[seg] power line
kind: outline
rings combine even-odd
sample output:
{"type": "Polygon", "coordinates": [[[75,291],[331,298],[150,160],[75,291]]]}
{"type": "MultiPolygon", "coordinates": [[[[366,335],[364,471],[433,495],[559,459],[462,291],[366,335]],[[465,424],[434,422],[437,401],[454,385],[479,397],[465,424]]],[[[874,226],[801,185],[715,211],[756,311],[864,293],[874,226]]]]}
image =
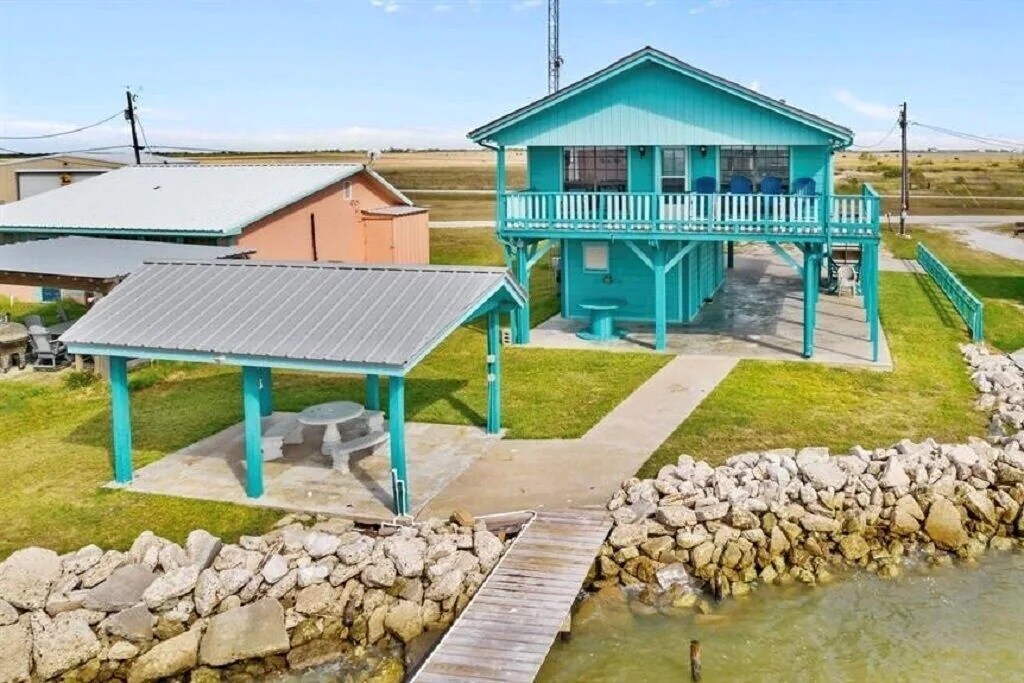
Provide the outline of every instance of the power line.
{"type": "Polygon", "coordinates": [[[124,113],[120,110],[98,122],[78,127],[70,130],[47,134],[31,136],[0,136],[0,140],[32,140],[47,139],[76,133],[102,125],[123,114],[124,113]]]}
{"type": "Polygon", "coordinates": [[[852,145],[851,148],[862,149],[870,149],[878,147],[888,140],[899,125],[899,121],[897,120],[885,135],[880,140],[870,145],[852,145]]]}
{"type": "Polygon", "coordinates": [[[973,134],[915,121],[911,121],[910,125],[921,127],[950,136],[984,144],[1011,147],[1020,148],[1024,148],[1024,142],[1006,140],[973,134]]]}

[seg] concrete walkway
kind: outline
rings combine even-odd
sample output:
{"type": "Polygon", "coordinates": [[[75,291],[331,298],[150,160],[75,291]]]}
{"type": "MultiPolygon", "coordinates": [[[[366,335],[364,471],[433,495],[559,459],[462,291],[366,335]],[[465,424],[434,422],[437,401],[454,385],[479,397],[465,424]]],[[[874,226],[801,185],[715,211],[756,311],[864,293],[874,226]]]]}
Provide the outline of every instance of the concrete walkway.
{"type": "Polygon", "coordinates": [[[630,477],[675,430],[736,365],[738,359],[706,356],[678,356],[672,360],[579,439],[565,440],[503,440],[494,444],[427,504],[420,516],[446,516],[459,507],[476,515],[528,509],[536,510],[603,504],[625,478],[630,477]]]}

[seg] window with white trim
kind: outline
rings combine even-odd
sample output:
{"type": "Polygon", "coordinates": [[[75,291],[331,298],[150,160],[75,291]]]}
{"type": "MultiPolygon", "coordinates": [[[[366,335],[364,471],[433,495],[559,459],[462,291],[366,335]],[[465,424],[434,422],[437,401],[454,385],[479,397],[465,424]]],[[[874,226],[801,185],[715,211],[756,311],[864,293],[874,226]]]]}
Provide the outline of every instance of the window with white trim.
{"type": "Polygon", "coordinates": [[[608,244],[603,242],[589,242],[583,244],[583,267],[585,271],[592,272],[607,272],[609,269],[609,253],[608,244]]]}
{"type": "Polygon", "coordinates": [[[661,186],[660,191],[664,193],[683,193],[688,190],[687,181],[687,147],[664,147],[661,151],[661,186]]]}
{"type": "Polygon", "coordinates": [[[758,191],[762,178],[769,176],[781,178],[783,191],[788,191],[790,158],[788,146],[722,146],[720,150],[720,179],[722,191],[727,192],[732,178],[736,176],[747,177],[753,184],[754,190],[758,191]]]}

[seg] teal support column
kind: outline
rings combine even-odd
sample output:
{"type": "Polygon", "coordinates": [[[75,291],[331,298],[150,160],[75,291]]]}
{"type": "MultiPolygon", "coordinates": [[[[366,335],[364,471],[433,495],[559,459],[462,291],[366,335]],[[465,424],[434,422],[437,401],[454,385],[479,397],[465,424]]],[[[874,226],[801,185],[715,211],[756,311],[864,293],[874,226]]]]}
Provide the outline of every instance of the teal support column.
{"type": "Polygon", "coordinates": [[[264,491],[262,445],[261,412],[262,404],[261,400],[260,381],[262,372],[260,368],[246,366],[242,368],[243,376],[243,400],[246,477],[246,492],[248,497],[255,498],[261,497],[264,491]]]}
{"type": "Polygon", "coordinates": [[[266,417],[272,415],[274,410],[273,401],[272,378],[271,368],[260,368],[260,374],[259,378],[260,384],[260,412],[261,416],[266,417]]]}
{"type": "Polygon", "coordinates": [[[389,380],[389,407],[387,416],[389,424],[390,448],[390,459],[393,489],[393,510],[396,515],[410,515],[409,501],[410,497],[406,459],[405,442],[405,378],[401,376],[391,376],[389,380]]]}
{"type": "Polygon", "coordinates": [[[112,438],[113,450],[113,465],[115,482],[122,484],[130,483],[133,477],[131,421],[129,391],[127,377],[127,358],[112,355],[109,359],[109,377],[111,392],[112,438]]]}
{"type": "Polygon", "coordinates": [[[734,269],[734,241],[727,241],[727,269],[734,269]]]}
{"type": "Polygon", "coordinates": [[[491,311],[487,317],[487,370],[488,392],[487,415],[487,433],[496,434],[501,431],[501,379],[499,315],[497,311],[491,311]]]}
{"type": "Polygon", "coordinates": [[[380,379],[379,375],[374,374],[370,374],[365,376],[365,407],[369,410],[380,411],[380,379]]]}
{"type": "Polygon", "coordinates": [[[872,347],[872,361],[876,363],[879,359],[880,336],[879,325],[879,267],[878,243],[866,245],[868,258],[866,271],[870,277],[866,288],[862,280],[862,287],[865,291],[864,298],[867,311],[869,328],[869,336],[872,347]]]}
{"type": "Polygon", "coordinates": [[[663,245],[657,244],[653,256],[652,265],[655,282],[655,350],[665,350],[667,343],[667,300],[666,277],[665,250],[663,245]]]}
{"type": "Polygon", "coordinates": [[[515,265],[517,282],[521,285],[526,295],[526,301],[523,307],[513,312],[513,338],[516,344],[529,344],[530,320],[530,311],[529,300],[530,288],[529,281],[530,273],[526,245],[518,245],[516,249],[515,265]]]}
{"type": "Polygon", "coordinates": [[[814,351],[814,333],[816,322],[816,306],[820,264],[816,245],[804,245],[803,292],[804,297],[803,334],[803,357],[812,358],[814,351]]]}
{"type": "Polygon", "coordinates": [[[506,188],[506,158],[504,146],[499,146],[496,151],[496,229],[500,233],[504,230],[506,219],[506,204],[505,200],[506,188]]]}

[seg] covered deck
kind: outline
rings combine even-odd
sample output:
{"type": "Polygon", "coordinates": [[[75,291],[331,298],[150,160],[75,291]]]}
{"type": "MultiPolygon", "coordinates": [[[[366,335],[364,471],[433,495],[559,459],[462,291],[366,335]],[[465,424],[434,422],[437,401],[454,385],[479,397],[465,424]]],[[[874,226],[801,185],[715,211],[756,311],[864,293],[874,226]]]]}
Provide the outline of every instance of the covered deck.
{"type": "MultiPolygon", "coordinates": [[[[287,417],[274,411],[272,372],[274,368],[365,375],[365,410],[377,412],[381,407],[381,377],[388,378],[386,410],[387,474],[393,513],[404,516],[412,512],[405,420],[405,375],[460,325],[484,317],[487,322],[487,356],[482,365],[488,385],[487,434],[499,434],[501,426],[499,315],[522,306],[525,296],[502,268],[363,266],[291,262],[197,261],[151,263],[141,268],[64,334],[70,351],[109,358],[112,408],[114,482],[125,486],[133,483],[132,436],[126,360],[133,358],[227,364],[241,367],[244,421],[231,433],[216,435],[201,450],[221,454],[221,466],[237,472],[246,497],[259,500],[267,493],[266,460],[271,460],[274,479],[290,454],[285,449],[280,461],[263,438],[287,417]],[[245,458],[231,458],[231,443],[241,435],[245,458]]],[[[328,453],[328,438],[322,437],[320,464],[344,462],[350,476],[359,470],[335,451],[328,453]]],[[[190,466],[189,453],[179,452],[170,461],[190,466]]],[[[290,445],[293,428],[277,434],[290,445]]],[[[316,467],[312,479],[323,479],[323,467],[316,467]]],[[[310,427],[301,430],[300,441],[305,445],[310,427]]]]}
{"type": "MultiPolygon", "coordinates": [[[[813,338],[815,352],[812,359],[805,355],[805,292],[801,275],[767,245],[742,244],[722,287],[691,323],[666,325],[664,351],[675,355],[690,356],[718,356],[767,360],[812,360],[826,365],[867,367],[884,370],[893,367],[884,331],[879,326],[875,343],[865,321],[867,314],[862,296],[823,294],[815,296],[813,338]]],[[[657,349],[655,325],[629,322],[616,323],[622,334],[613,340],[597,342],[582,340],[577,333],[587,325],[587,321],[556,316],[531,330],[530,347],[590,349],[610,351],[640,351],[657,349]]]]}

